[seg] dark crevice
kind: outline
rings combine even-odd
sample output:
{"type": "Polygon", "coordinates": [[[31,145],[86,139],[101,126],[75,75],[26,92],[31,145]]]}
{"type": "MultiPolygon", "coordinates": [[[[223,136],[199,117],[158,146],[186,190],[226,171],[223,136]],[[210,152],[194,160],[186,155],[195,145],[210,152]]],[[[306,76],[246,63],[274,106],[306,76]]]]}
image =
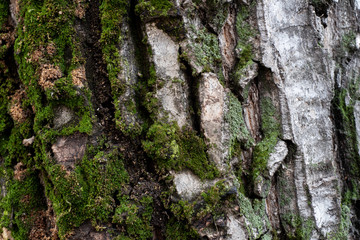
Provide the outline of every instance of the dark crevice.
{"type": "Polygon", "coordinates": [[[295,167],[295,161],[297,149],[297,145],[290,140],[283,140],[286,144],[288,149],[288,153],[284,160],[283,166],[284,164],[287,169],[293,169],[289,172],[291,173],[290,177],[284,168],[281,168],[275,173],[274,178],[276,178],[276,189],[277,195],[276,193],[277,200],[279,204],[278,207],[280,223],[280,229],[278,229],[282,232],[278,235],[279,239],[284,239],[282,240],[288,239],[288,236],[292,234],[289,232],[289,228],[295,231],[294,227],[297,227],[289,223],[289,221],[283,217],[287,214],[293,214],[298,212],[298,209],[290,209],[291,203],[287,202],[283,203],[284,199],[289,199],[296,202],[297,195],[292,191],[296,189],[294,172],[293,170],[295,167]]]}
{"type": "MultiPolygon", "coordinates": [[[[345,204],[352,204],[350,206],[355,214],[351,219],[352,226],[350,229],[350,235],[355,239],[360,239],[360,234],[358,230],[360,228],[360,201],[356,199],[347,199],[346,192],[357,192],[359,179],[358,173],[360,168],[360,157],[358,153],[358,149],[356,133],[356,129],[353,106],[351,106],[351,103],[347,104],[345,103],[344,86],[338,86],[346,83],[341,83],[335,82],[334,87],[335,95],[331,103],[331,114],[335,129],[335,144],[337,147],[336,156],[340,171],[341,176],[344,186],[342,190],[343,201],[351,201],[345,204]]],[[[336,70],[334,79],[343,79],[343,76],[339,78],[340,71],[336,70]]]]}
{"type": "Polygon", "coordinates": [[[273,181],[272,185],[275,186],[276,192],[275,197],[276,195],[276,203],[278,208],[277,212],[277,216],[279,221],[279,227],[281,228],[277,229],[273,228],[273,231],[276,232],[276,236],[280,239],[283,240],[287,239],[286,232],[286,231],[283,224],[280,211],[280,207],[279,198],[278,189],[276,189],[278,186],[278,180],[280,176],[280,174],[279,170],[275,172],[273,176],[273,181]]]}
{"type": "Polygon", "coordinates": [[[64,75],[68,75],[69,69],[71,65],[72,57],[73,53],[72,55],[72,50],[70,46],[68,45],[65,46],[64,54],[63,59],[64,57],[65,64],[64,75]]]}
{"type": "Polygon", "coordinates": [[[7,51],[4,58],[5,62],[6,65],[9,70],[8,73],[13,80],[15,80],[15,82],[18,86],[20,83],[18,72],[18,67],[15,60],[14,55],[14,46],[12,45],[7,51]]]}
{"type": "Polygon", "coordinates": [[[314,6],[316,15],[321,18],[327,18],[328,16],[328,10],[330,6],[331,2],[332,1],[326,0],[311,0],[309,4],[314,6]]]}
{"type": "MultiPolygon", "coordinates": [[[[152,224],[155,229],[165,229],[165,225],[164,208],[160,199],[160,194],[163,187],[157,187],[155,183],[160,181],[156,175],[154,162],[146,156],[145,152],[143,151],[140,138],[132,138],[125,135],[115,126],[115,107],[113,103],[111,84],[108,75],[106,65],[103,59],[102,48],[100,44],[101,31],[100,10],[99,12],[100,0],[90,1],[86,11],[85,20],[77,20],[77,31],[82,43],[82,52],[86,60],[86,76],[92,95],[92,101],[97,119],[102,126],[101,131],[106,134],[112,147],[118,148],[123,158],[124,164],[129,176],[129,189],[128,195],[140,197],[144,192],[153,197],[154,203],[153,205],[154,209],[152,224]]],[[[144,79],[149,78],[149,66],[146,46],[142,41],[143,38],[140,18],[135,13],[135,6],[138,1],[130,1],[130,8],[128,14],[128,18],[123,18],[129,21],[131,34],[136,48],[136,60],[144,79]]],[[[137,94],[137,102],[141,101],[143,95],[137,94]]],[[[162,234],[157,233],[157,239],[161,239],[162,234]]]]}
{"type": "Polygon", "coordinates": [[[86,59],[86,63],[85,67],[86,71],[86,77],[92,92],[92,101],[95,111],[95,113],[99,120],[101,125],[104,127],[105,131],[112,132],[115,127],[114,122],[113,123],[115,109],[112,102],[111,85],[107,75],[106,65],[104,61],[100,43],[101,31],[100,10],[99,12],[100,0],[89,1],[89,6],[86,11],[85,20],[80,22],[81,29],[85,32],[85,41],[82,42],[83,48],[83,53],[86,59]]]}
{"type": "MultiPolygon", "coordinates": [[[[135,8],[139,0],[130,0],[129,20],[129,25],[131,37],[131,41],[133,41],[135,48],[135,58],[136,64],[141,75],[138,79],[137,87],[135,93],[135,100],[137,109],[139,114],[141,118],[151,123],[150,114],[146,108],[143,103],[145,96],[147,92],[153,90],[147,88],[147,81],[150,77],[150,64],[149,59],[148,48],[147,44],[143,42],[144,36],[142,26],[142,21],[140,17],[135,12],[135,8]]],[[[148,166],[153,169],[154,169],[154,166],[148,166]]]]}
{"type": "MultiPolygon", "coordinates": [[[[181,58],[180,63],[184,68],[185,77],[187,84],[189,88],[189,93],[188,102],[190,109],[190,114],[193,128],[199,135],[201,131],[201,121],[199,113],[200,113],[200,107],[199,90],[198,92],[199,86],[200,76],[193,76],[192,71],[193,73],[193,71],[189,63],[183,59],[182,60],[181,58]]],[[[179,48],[179,56],[183,55],[182,54],[181,48],[179,48]]]]}

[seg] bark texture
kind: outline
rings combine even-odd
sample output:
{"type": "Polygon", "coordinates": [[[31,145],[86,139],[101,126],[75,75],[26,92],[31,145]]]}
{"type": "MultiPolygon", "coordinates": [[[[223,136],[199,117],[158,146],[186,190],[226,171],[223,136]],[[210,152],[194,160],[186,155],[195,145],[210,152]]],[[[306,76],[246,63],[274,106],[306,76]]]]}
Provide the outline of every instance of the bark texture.
{"type": "Polygon", "coordinates": [[[229,239],[360,239],[360,0],[70,0],[0,0],[0,225],[1,239],[92,239],[96,240],[119,239],[229,239]]]}

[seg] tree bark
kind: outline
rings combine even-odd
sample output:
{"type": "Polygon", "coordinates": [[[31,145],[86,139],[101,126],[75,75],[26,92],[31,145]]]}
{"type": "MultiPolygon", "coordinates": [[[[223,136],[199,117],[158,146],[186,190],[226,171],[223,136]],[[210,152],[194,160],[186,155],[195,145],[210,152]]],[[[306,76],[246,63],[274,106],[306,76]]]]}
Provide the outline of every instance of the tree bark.
{"type": "Polygon", "coordinates": [[[360,222],[359,192],[360,176],[360,27],[360,1],[302,0],[66,0],[0,0],[0,154],[1,170],[0,223],[1,239],[293,239],[358,239],[360,222]]]}

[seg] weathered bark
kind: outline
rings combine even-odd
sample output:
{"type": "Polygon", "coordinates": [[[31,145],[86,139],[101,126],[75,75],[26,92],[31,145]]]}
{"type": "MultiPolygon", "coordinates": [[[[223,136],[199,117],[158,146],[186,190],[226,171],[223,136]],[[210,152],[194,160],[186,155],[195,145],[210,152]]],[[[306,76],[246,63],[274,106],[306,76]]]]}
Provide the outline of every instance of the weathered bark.
{"type": "Polygon", "coordinates": [[[0,158],[1,162],[0,239],[283,239],[359,239],[360,219],[359,191],[360,177],[360,1],[333,0],[226,0],[10,0],[0,0],[0,158]]]}

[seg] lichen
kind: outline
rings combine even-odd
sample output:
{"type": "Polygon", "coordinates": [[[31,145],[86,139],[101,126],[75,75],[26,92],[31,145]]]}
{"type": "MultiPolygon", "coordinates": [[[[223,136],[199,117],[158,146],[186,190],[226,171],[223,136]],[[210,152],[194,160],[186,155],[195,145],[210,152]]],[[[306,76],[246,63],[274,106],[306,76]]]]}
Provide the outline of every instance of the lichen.
{"type": "Polygon", "coordinates": [[[240,79],[245,73],[247,67],[253,63],[252,56],[253,58],[252,45],[250,39],[255,35],[255,31],[247,21],[249,17],[249,11],[247,7],[242,6],[237,13],[236,20],[236,32],[238,37],[237,40],[237,44],[235,50],[237,54],[238,61],[234,69],[234,74],[233,78],[236,80],[240,79]]]}
{"type": "Polygon", "coordinates": [[[261,200],[255,199],[252,203],[246,196],[239,192],[238,195],[238,203],[240,207],[239,211],[241,215],[245,217],[246,221],[246,227],[249,235],[249,239],[257,239],[257,236],[261,235],[262,233],[266,232],[267,229],[271,229],[271,226],[268,218],[266,214],[265,207],[266,206],[265,199],[261,200]]]}
{"type": "Polygon", "coordinates": [[[228,103],[227,102],[228,110],[225,115],[225,120],[229,125],[229,130],[231,134],[229,146],[229,156],[232,157],[235,153],[237,143],[241,143],[239,144],[244,146],[242,147],[248,148],[252,146],[254,141],[251,136],[248,130],[244,121],[242,111],[242,107],[240,101],[233,95],[230,91],[227,95],[228,103]]]}
{"type": "Polygon", "coordinates": [[[271,99],[269,97],[265,97],[260,100],[261,122],[261,129],[263,133],[263,139],[255,146],[253,154],[252,171],[252,178],[254,182],[260,174],[263,174],[267,167],[267,162],[271,153],[272,153],[278,141],[278,136],[279,138],[281,133],[280,122],[279,117],[273,104],[271,99]]]}
{"type": "Polygon", "coordinates": [[[197,30],[193,25],[191,29],[193,34],[190,34],[190,39],[192,43],[191,48],[194,48],[194,53],[196,60],[197,65],[204,68],[204,72],[208,72],[215,68],[215,67],[221,63],[221,58],[219,45],[217,37],[214,34],[210,33],[204,28],[197,30]]]}

